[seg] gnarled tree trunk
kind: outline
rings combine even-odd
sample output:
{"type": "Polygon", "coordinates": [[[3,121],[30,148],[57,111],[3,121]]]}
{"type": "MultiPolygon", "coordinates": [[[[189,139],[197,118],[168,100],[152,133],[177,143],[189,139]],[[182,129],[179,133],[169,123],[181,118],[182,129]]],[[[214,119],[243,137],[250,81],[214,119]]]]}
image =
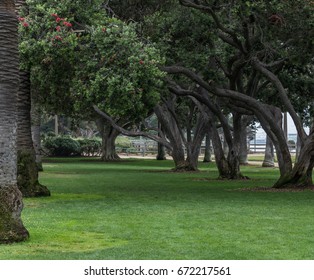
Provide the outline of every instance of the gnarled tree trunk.
{"type": "Polygon", "coordinates": [[[17,95],[19,84],[19,69],[18,48],[17,21],[15,13],[14,0],[2,0],[0,3],[0,92],[0,183],[0,243],[8,243],[22,241],[28,238],[29,234],[22,222],[21,217],[21,213],[23,206],[21,193],[17,186],[17,159],[16,140],[17,118],[17,95]]]}
{"type": "Polygon", "coordinates": [[[175,166],[172,170],[177,172],[192,171],[198,171],[197,164],[198,166],[198,161],[195,159],[194,146],[189,149],[187,146],[187,153],[191,155],[185,159],[185,153],[184,149],[185,145],[183,137],[177,122],[172,114],[166,106],[161,106],[159,105],[155,107],[155,112],[158,119],[163,128],[165,134],[171,145],[172,149],[171,155],[174,161],[175,166]]]}
{"type": "Polygon", "coordinates": [[[286,173],[280,176],[279,180],[275,183],[274,188],[296,187],[300,188],[305,187],[312,186],[313,184],[312,176],[314,164],[314,133],[311,133],[306,139],[303,144],[302,148],[301,148],[299,157],[292,170],[292,171],[286,173]]]}
{"type": "Polygon", "coordinates": [[[211,132],[212,138],[215,157],[215,161],[219,172],[219,178],[222,179],[240,179],[247,178],[242,175],[240,171],[240,167],[238,151],[237,147],[235,146],[231,143],[229,143],[228,148],[228,156],[226,157],[224,152],[220,138],[216,127],[213,123],[211,126],[211,132]]]}
{"type": "Polygon", "coordinates": [[[96,122],[97,125],[101,136],[102,138],[102,153],[101,160],[104,161],[115,161],[120,159],[120,158],[116,152],[115,145],[115,143],[117,136],[121,133],[117,130],[111,125],[103,119],[98,119],[96,122]]]}

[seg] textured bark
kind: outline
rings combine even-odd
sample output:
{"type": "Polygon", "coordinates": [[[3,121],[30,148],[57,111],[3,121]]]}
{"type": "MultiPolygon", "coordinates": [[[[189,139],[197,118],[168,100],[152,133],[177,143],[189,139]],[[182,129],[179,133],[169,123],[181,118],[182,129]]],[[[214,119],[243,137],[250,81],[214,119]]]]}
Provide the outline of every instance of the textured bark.
{"type": "Polygon", "coordinates": [[[312,175],[314,164],[314,133],[313,133],[305,139],[302,148],[301,148],[299,157],[292,170],[292,171],[286,173],[280,176],[279,180],[275,183],[274,188],[279,188],[294,187],[301,188],[311,186],[313,185],[312,175]]]}
{"type": "Polygon", "coordinates": [[[4,0],[0,2],[0,101],[1,99],[0,108],[0,243],[8,243],[22,241],[28,238],[29,235],[21,220],[21,213],[23,206],[21,193],[17,187],[17,159],[16,140],[17,118],[17,95],[19,84],[18,36],[17,35],[17,21],[15,11],[14,1],[4,0]]]}
{"type": "Polygon", "coordinates": [[[30,83],[28,73],[20,71],[20,83],[18,93],[18,111],[17,134],[17,148],[18,156],[17,183],[19,188],[24,196],[27,197],[50,196],[50,191],[44,186],[39,183],[38,178],[38,170],[36,162],[36,156],[32,139],[31,128],[31,114],[30,116],[31,106],[30,83]]]}
{"type": "Polygon", "coordinates": [[[43,171],[42,159],[41,152],[41,139],[40,135],[41,115],[41,109],[39,105],[36,100],[36,95],[33,90],[31,93],[31,127],[32,137],[35,153],[35,159],[38,170],[39,171],[43,171]]]}
{"type": "Polygon", "coordinates": [[[213,124],[211,127],[211,131],[213,147],[214,150],[215,160],[218,170],[219,174],[219,178],[223,179],[225,178],[229,178],[229,170],[228,163],[223,150],[221,141],[217,130],[215,126],[213,124]]]}
{"type": "Polygon", "coordinates": [[[184,170],[187,168],[185,160],[184,145],[184,143],[181,134],[177,125],[171,114],[168,109],[164,106],[157,105],[155,108],[155,113],[158,119],[158,120],[163,128],[163,130],[170,143],[172,150],[171,155],[174,161],[175,165],[174,171],[179,171],[184,170]]]}
{"type": "Polygon", "coordinates": [[[104,161],[115,161],[120,159],[120,158],[116,152],[115,147],[115,142],[117,137],[120,133],[120,132],[103,119],[98,119],[96,122],[99,131],[102,138],[102,153],[101,160],[104,161]]]}
{"type": "Polygon", "coordinates": [[[119,160],[120,158],[116,152],[115,145],[115,143],[117,136],[121,133],[110,126],[106,126],[108,127],[105,127],[105,132],[102,137],[102,158],[101,156],[102,161],[110,161],[119,160]]]}
{"type": "MultiPolygon", "coordinates": [[[[292,171],[292,161],[291,156],[285,135],[284,131],[282,129],[282,113],[280,109],[274,106],[269,106],[270,115],[274,121],[275,121],[277,126],[279,129],[278,133],[276,133],[275,137],[271,137],[273,134],[273,130],[267,131],[268,127],[267,125],[265,126],[261,120],[262,125],[267,134],[271,139],[276,149],[276,153],[278,161],[280,173],[281,177],[288,173],[292,171]]],[[[262,117],[259,118],[262,119],[262,117]]]]}
{"type": "Polygon", "coordinates": [[[269,136],[267,136],[266,141],[266,145],[264,159],[262,165],[262,167],[273,167],[275,166],[274,161],[274,147],[272,142],[269,136]]]}
{"type": "Polygon", "coordinates": [[[209,125],[210,125],[208,116],[203,112],[198,114],[197,120],[193,133],[193,140],[191,136],[191,138],[189,142],[188,140],[187,147],[187,156],[186,160],[191,170],[195,169],[196,171],[198,170],[197,165],[198,167],[198,160],[200,152],[201,145],[204,138],[206,134],[209,130],[209,125]]]}
{"type": "Polygon", "coordinates": [[[239,158],[238,154],[237,149],[235,146],[230,143],[229,145],[229,149],[228,156],[226,157],[223,150],[222,145],[216,126],[212,124],[210,129],[212,137],[214,152],[215,156],[215,160],[219,173],[219,178],[222,179],[242,179],[246,178],[241,174],[240,169],[239,158]]]}
{"type": "MultiPolygon", "coordinates": [[[[156,159],[159,160],[166,160],[166,150],[164,145],[158,142],[157,145],[157,154],[156,159]]],[[[159,121],[158,123],[158,134],[161,138],[161,136],[162,127],[159,121]]]]}
{"type": "Polygon", "coordinates": [[[239,161],[240,165],[247,165],[248,163],[248,155],[247,136],[247,128],[248,122],[246,117],[242,116],[239,131],[239,161]]]}
{"type": "Polygon", "coordinates": [[[301,141],[299,136],[297,136],[296,149],[295,162],[297,162],[299,158],[301,147],[301,141]]]}
{"type": "Polygon", "coordinates": [[[165,146],[159,143],[157,143],[157,154],[156,159],[159,160],[166,160],[166,151],[165,146]]]}

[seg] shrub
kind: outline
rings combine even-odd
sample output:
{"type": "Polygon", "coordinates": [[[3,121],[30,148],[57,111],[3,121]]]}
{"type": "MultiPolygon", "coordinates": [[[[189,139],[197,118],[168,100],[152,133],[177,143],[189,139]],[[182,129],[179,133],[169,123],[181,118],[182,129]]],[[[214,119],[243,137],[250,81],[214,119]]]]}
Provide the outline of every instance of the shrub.
{"type": "Polygon", "coordinates": [[[100,140],[96,139],[79,139],[77,140],[80,146],[80,152],[81,156],[99,156],[101,153],[101,148],[102,144],[100,140]]]}
{"type": "Polygon", "coordinates": [[[131,146],[131,142],[129,138],[124,136],[118,136],[116,139],[115,144],[116,148],[130,148],[131,146]]]}
{"type": "Polygon", "coordinates": [[[80,154],[80,144],[75,140],[69,137],[50,137],[45,140],[43,144],[45,149],[48,151],[48,155],[51,156],[79,156],[80,154]]]}

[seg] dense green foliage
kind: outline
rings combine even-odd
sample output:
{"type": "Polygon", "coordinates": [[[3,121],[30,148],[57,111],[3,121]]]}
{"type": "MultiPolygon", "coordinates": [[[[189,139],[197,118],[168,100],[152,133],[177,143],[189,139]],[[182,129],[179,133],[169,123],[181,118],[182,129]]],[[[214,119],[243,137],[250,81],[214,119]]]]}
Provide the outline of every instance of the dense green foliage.
{"type": "Polygon", "coordinates": [[[85,138],[87,139],[78,139],[77,142],[79,143],[80,147],[80,155],[83,156],[99,156],[101,153],[101,144],[102,146],[101,140],[97,139],[89,139],[85,138]]]}
{"type": "Polygon", "coordinates": [[[81,1],[67,1],[57,2],[53,0],[46,1],[28,0],[29,11],[24,13],[24,17],[20,17],[20,49],[22,68],[30,70],[33,91],[37,93],[39,99],[48,112],[59,113],[76,116],[78,118],[89,118],[92,114],[92,103],[119,118],[127,117],[129,121],[137,121],[145,117],[159,99],[158,89],[161,85],[160,79],[164,76],[158,67],[163,61],[157,49],[152,45],[138,37],[133,24],[127,24],[122,21],[108,16],[100,1],[92,1],[93,3],[81,1]]]}
{"type": "Polygon", "coordinates": [[[43,144],[45,149],[47,150],[49,155],[52,156],[76,156],[80,155],[81,151],[80,147],[80,143],[69,137],[48,137],[43,144]]]}
{"type": "Polygon", "coordinates": [[[53,137],[48,137],[44,139],[43,144],[45,152],[50,156],[64,156],[62,157],[69,156],[99,156],[101,153],[101,146],[102,144],[100,139],[74,139],[68,136],[51,136],[53,137]]]}
{"type": "Polygon", "coordinates": [[[36,199],[30,198],[24,200],[23,219],[32,236],[26,243],[1,246],[0,259],[170,259],[313,259],[314,253],[312,243],[312,214],[314,193],[309,191],[299,192],[242,192],[239,188],[259,186],[271,186],[278,175],[278,170],[253,166],[245,167],[244,172],[253,179],[226,182],[216,179],[218,175],[214,164],[200,164],[201,172],[192,174],[167,172],[172,165],[172,161],[138,160],[131,159],[121,162],[109,163],[74,158],[70,159],[49,159],[44,165],[44,171],[41,175],[41,183],[49,186],[53,195],[49,198],[36,199]]]}
{"type": "Polygon", "coordinates": [[[78,77],[75,90],[78,98],[88,102],[98,104],[101,109],[117,117],[125,119],[132,119],[137,122],[147,115],[159,99],[158,88],[162,85],[159,79],[164,76],[158,67],[162,62],[158,53],[153,46],[144,45],[137,37],[134,26],[125,24],[115,19],[107,19],[102,26],[99,26],[93,31],[84,48],[85,55],[80,62],[81,66],[78,72],[78,77]]]}

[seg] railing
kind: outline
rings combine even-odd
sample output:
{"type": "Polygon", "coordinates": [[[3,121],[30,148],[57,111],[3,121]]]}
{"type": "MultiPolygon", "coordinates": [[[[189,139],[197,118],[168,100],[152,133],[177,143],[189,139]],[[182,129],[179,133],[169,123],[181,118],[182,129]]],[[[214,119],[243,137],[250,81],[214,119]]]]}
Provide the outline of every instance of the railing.
{"type": "MultiPolygon", "coordinates": [[[[139,154],[143,156],[145,156],[145,154],[157,154],[157,143],[153,141],[132,141],[132,147],[128,148],[119,149],[118,152],[129,154],[139,154]]],[[[248,147],[248,152],[251,153],[265,153],[266,145],[264,144],[254,143],[250,143],[248,147]]],[[[291,153],[295,153],[296,151],[296,145],[294,144],[290,144],[289,142],[288,146],[291,153]]],[[[205,152],[205,147],[204,143],[203,143],[200,150],[200,154],[204,154],[205,152]]]]}
{"type": "MultiPolygon", "coordinates": [[[[248,149],[249,153],[264,153],[266,148],[266,145],[264,144],[250,143],[248,149]]],[[[288,146],[289,150],[291,153],[295,153],[296,151],[296,145],[294,144],[290,144],[289,142],[288,146]]],[[[274,149],[275,151],[275,148],[274,149]]]]}

